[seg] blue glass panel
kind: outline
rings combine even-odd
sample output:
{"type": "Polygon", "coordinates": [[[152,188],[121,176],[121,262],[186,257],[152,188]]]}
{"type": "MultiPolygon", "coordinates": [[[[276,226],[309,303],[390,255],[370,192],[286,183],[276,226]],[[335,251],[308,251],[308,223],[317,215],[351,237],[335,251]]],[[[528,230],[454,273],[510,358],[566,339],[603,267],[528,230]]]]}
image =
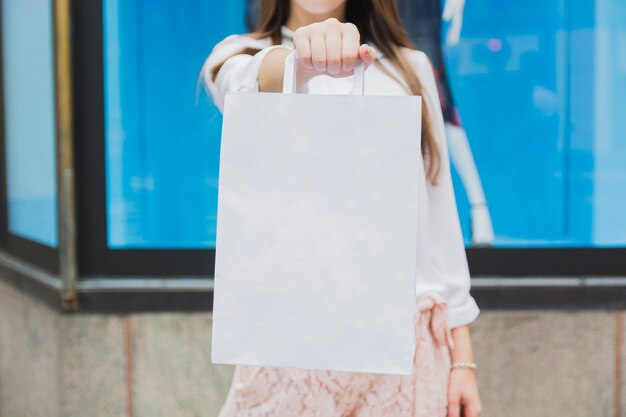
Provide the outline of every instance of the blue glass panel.
{"type": "MultiPolygon", "coordinates": [[[[567,186],[567,157],[565,153],[567,114],[567,54],[568,40],[565,31],[565,10],[562,2],[557,0],[530,0],[525,2],[480,0],[468,1],[464,13],[462,37],[458,45],[446,48],[447,62],[452,88],[478,169],[496,234],[495,244],[519,246],[565,244],[569,241],[566,222],[567,186]]],[[[465,190],[456,176],[456,193],[465,234],[469,240],[471,220],[465,190]]]]}
{"type": "MultiPolygon", "coordinates": [[[[626,3],[620,0],[470,0],[465,5],[460,43],[452,45],[445,42],[450,23],[442,24],[440,0],[398,0],[410,35],[436,62],[451,104],[445,114],[450,125],[461,127],[472,151],[453,155],[454,185],[466,243],[472,246],[472,218],[469,201],[480,202],[483,190],[496,237],[490,244],[501,247],[626,246],[626,163],[625,118],[620,116],[626,109],[626,55],[617,52],[626,49],[626,3]],[[478,173],[478,180],[467,167],[467,156],[478,173]]],[[[195,82],[200,66],[214,44],[229,34],[245,32],[246,1],[214,2],[195,0],[179,3],[161,0],[104,1],[105,25],[107,186],[109,246],[113,247],[214,248],[218,164],[221,117],[205,96],[195,104],[195,82]]]]}
{"type": "Polygon", "coordinates": [[[215,233],[221,115],[204,94],[196,105],[196,80],[203,62],[215,44],[229,34],[245,32],[245,5],[243,1],[218,2],[201,0],[178,2],[166,0],[104,0],[106,133],[107,217],[108,243],[111,248],[209,248],[215,246],[215,233]]]}
{"type": "Polygon", "coordinates": [[[586,103],[586,112],[579,114],[577,119],[573,119],[572,123],[581,122],[591,115],[595,121],[593,136],[593,176],[594,190],[590,204],[593,210],[591,242],[596,245],[607,246],[626,246],[626,51],[626,3],[622,0],[596,0],[595,5],[595,37],[593,48],[585,49],[584,47],[572,48],[578,62],[588,62],[592,52],[596,70],[592,73],[593,95],[586,97],[580,97],[581,103],[586,103]]]}
{"type": "MultiPolygon", "coordinates": [[[[473,0],[466,3],[460,44],[444,46],[451,87],[472,151],[485,193],[495,232],[494,246],[513,247],[626,246],[626,164],[625,117],[620,117],[626,110],[626,65],[621,51],[626,50],[626,3],[619,0],[545,0],[515,1],[473,0]]],[[[459,170],[455,168],[455,188],[466,244],[472,245],[471,217],[466,189],[459,170]]],[[[449,27],[445,25],[442,34],[443,40],[449,27]]]]}
{"type": "Polygon", "coordinates": [[[55,133],[54,72],[51,0],[3,0],[1,26],[2,34],[5,137],[7,172],[8,224],[9,233],[52,247],[57,247],[57,205],[55,133]]]}

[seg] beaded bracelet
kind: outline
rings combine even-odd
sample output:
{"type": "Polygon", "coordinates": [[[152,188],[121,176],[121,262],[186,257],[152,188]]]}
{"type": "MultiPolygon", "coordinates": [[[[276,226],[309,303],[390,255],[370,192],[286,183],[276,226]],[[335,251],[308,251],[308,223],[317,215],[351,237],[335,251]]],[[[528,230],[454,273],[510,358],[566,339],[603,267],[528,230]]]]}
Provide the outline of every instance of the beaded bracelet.
{"type": "Polygon", "coordinates": [[[458,368],[470,368],[475,369],[478,367],[477,366],[476,362],[475,362],[459,361],[461,362],[456,362],[452,363],[451,368],[451,369],[458,368]]]}

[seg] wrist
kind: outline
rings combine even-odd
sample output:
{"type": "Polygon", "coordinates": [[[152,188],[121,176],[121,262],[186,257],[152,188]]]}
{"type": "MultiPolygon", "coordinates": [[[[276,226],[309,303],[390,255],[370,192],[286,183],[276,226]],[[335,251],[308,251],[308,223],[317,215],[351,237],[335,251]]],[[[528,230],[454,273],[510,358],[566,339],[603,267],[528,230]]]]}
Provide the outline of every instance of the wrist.
{"type": "Polygon", "coordinates": [[[468,369],[475,370],[478,366],[476,362],[472,361],[453,361],[451,364],[450,368],[451,370],[458,369],[468,369]]]}

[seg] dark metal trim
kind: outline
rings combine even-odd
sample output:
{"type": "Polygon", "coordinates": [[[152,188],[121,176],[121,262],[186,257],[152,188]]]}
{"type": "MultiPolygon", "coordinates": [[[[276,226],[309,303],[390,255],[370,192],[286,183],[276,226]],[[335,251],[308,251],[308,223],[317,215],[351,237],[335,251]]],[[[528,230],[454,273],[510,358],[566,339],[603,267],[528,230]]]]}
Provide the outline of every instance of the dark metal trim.
{"type": "MultiPolygon", "coordinates": [[[[528,310],[537,309],[570,310],[626,309],[626,277],[615,278],[599,277],[575,278],[563,277],[541,278],[492,278],[478,277],[472,279],[471,293],[482,310],[528,310]]],[[[211,277],[170,277],[166,279],[142,276],[111,277],[100,276],[80,279],[77,285],[80,313],[96,312],[109,314],[154,311],[184,312],[213,311],[213,285],[211,277]]],[[[40,268],[27,264],[22,260],[0,251],[0,279],[33,296],[58,311],[63,311],[61,300],[61,283],[59,278],[40,268]]]]}
{"type": "Polygon", "coordinates": [[[571,276],[575,277],[590,276],[626,276],[626,248],[526,248],[522,249],[512,248],[469,248],[467,252],[469,266],[473,276],[571,276]]]}
{"type": "Polygon", "coordinates": [[[626,309],[626,287],[622,286],[543,287],[542,287],[496,287],[472,289],[471,293],[482,310],[534,310],[538,309],[557,310],[596,310],[600,309],[617,310],[626,309]]]}
{"type": "Polygon", "coordinates": [[[102,293],[79,293],[79,301],[82,312],[99,313],[121,313],[144,312],[211,312],[213,309],[213,292],[176,292],[172,293],[156,292],[104,292],[102,293]]]}
{"type": "Polygon", "coordinates": [[[14,287],[31,296],[56,311],[62,312],[63,308],[60,295],[61,293],[61,282],[58,277],[39,267],[25,262],[21,259],[0,251],[0,280],[9,283],[14,287]]]}

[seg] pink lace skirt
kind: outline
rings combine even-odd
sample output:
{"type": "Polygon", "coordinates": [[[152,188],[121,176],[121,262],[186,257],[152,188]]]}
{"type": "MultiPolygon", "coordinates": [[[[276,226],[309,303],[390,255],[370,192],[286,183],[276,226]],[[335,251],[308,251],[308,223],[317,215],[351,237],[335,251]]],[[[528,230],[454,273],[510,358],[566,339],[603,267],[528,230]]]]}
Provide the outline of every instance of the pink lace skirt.
{"type": "Polygon", "coordinates": [[[412,375],[393,375],[326,371],[241,365],[236,366],[228,395],[218,417],[418,417],[445,417],[447,413],[447,392],[451,360],[449,351],[454,345],[447,323],[447,303],[440,295],[434,293],[417,302],[416,345],[412,375]]]}

